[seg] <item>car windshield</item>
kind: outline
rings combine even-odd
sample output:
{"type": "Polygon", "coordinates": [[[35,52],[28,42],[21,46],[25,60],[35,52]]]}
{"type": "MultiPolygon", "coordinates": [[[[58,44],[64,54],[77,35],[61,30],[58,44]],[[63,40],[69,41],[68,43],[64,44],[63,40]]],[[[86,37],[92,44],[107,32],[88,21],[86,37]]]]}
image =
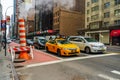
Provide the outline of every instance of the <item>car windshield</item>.
{"type": "Polygon", "coordinates": [[[40,42],[44,44],[48,41],[45,39],[39,39],[40,42]]]}
{"type": "Polygon", "coordinates": [[[89,42],[98,42],[98,41],[92,38],[84,38],[89,42]]]}
{"type": "Polygon", "coordinates": [[[58,40],[56,41],[60,44],[70,44],[70,42],[66,40],[58,40]]]}

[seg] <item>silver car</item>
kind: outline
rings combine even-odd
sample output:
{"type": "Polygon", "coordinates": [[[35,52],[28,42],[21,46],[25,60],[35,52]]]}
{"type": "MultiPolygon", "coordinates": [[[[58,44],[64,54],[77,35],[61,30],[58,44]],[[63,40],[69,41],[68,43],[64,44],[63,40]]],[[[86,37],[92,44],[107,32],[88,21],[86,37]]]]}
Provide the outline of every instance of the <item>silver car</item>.
{"type": "Polygon", "coordinates": [[[92,53],[90,52],[95,53],[100,53],[98,52],[102,53],[105,52],[107,48],[103,43],[99,42],[96,40],[90,37],[76,36],[70,36],[68,39],[70,42],[75,44],[78,45],[81,51],[85,51],[87,53],[92,53]]]}

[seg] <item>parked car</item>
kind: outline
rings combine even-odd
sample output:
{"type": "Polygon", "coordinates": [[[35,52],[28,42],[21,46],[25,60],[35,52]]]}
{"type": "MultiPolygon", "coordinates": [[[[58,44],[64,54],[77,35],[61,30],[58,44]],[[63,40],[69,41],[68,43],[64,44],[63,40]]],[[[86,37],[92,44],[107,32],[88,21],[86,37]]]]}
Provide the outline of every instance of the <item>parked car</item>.
{"type": "Polygon", "coordinates": [[[45,47],[47,52],[51,52],[55,53],[59,56],[66,56],[75,55],[79,55],[80,53],[80,48],[76,45],[71,43],[65,39],[57,39],[53,40],[49,40],[46,44],[45,47]]]}
{"type": "Polygon", "coordinates": [[[71,36],[68,38],[68,42],[69,40],[70,42],[75,44],[78,45],[81,50],[81,51],[85,51],[87,53],[92,53],[90,52],[95,53],[100,53],[98,52],[102,53],[105,52],[107,48],[106,47],[103,43],[99,42],[96,40],[90,37],[76,36],[71,36]]]}
{"type": "Polygon", "coordinates": [[[6,39],[6,40],[8,44],[12,42],[12,39],[6,39]]]}
{"type": "Polygon", "coordinates": [[[26,42],[29,47],[30,45],[33,46],[33,40],[31,39],[26,39],[26,42]]]}
{"type": "Polygon", "coordinates": [[[47,41],[44,37],[37,37],[34,39],[34,43],[33,44],[36,49],[45,48],[45,45],[47,41]]]}

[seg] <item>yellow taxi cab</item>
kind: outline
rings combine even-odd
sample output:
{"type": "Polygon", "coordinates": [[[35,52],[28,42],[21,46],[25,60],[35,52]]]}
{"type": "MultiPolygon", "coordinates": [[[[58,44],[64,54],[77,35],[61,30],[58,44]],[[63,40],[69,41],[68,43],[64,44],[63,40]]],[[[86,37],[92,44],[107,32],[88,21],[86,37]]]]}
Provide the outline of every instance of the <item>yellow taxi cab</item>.
{"type": "Polygon", "coordinates": [[[59,56],[65,56],[78,55],[80,54],[80,48],[75,44],[71,43],[65,39],[56,39],[54,40],[49,40],[45,45],[46,50],[47,52],[51,52],[55,53],[59,56]]]}

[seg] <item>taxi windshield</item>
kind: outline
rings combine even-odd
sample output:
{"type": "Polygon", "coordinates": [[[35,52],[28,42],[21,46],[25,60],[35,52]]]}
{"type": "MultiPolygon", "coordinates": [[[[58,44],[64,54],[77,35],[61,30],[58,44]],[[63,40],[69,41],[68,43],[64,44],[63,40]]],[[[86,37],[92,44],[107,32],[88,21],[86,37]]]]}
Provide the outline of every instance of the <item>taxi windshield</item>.
{"type": "Polygon", "coordinates": [[[56,41],[60,44],[70,44],[70,42],[66,40],[58,40],[56,41]]]}

